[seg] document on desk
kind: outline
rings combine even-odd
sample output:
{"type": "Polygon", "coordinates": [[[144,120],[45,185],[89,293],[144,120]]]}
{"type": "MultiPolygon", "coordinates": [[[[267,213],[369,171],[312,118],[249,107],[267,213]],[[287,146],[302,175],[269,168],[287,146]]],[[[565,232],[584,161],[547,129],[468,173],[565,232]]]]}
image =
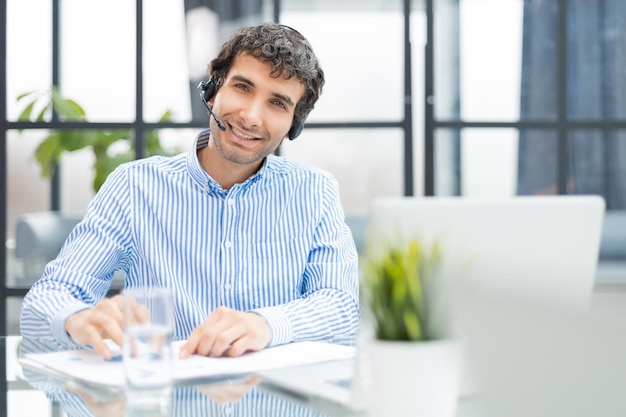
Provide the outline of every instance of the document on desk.
{"type": "MultiPolygon", "coordinates": [[[[182,360],[178,358],[178,352],[184,341],[177,341],[172,344],[174,357],[173,368],[173,377],[174,383],[204,379],[219,378],[253,373],[273,369],[351,358],[356,356],[356,348],[353,347],[313,341],[297,342],[269,348],[256,352],[250,352],[238,357],[208,357],[197,355],[182,360]]],[[[20,358],[21,365],[58,375],[77,379],[93,384],[114,387],[124,386],[124,372],[122,360],[106,361],[94,350],[70,350],[47,353],[29,353],[20,358]]]]}

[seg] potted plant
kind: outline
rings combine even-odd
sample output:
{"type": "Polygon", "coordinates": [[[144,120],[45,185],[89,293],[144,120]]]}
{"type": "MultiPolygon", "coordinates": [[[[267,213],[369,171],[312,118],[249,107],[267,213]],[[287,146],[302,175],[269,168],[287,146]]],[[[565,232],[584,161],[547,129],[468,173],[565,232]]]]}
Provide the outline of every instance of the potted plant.
{"type": "MultiPolygon", "coordinates": [[[[62,129],[54,130],[40,142],[35,151],[34,157],[40,166],[42,177],[49,178],[53,173],[64,152],[72,152],[86,148],[90,148],[94,156],[94,171],[93,190],[97,192],[108,175],[120,164],[133,160],[135,155],[134,138],[130,129],[83,129],[62,129]],[[114,144],[126,146],[116,146],[117,152],[112,150],[114,144]]],[[[49,112],[54,111],[61,121],[87,122],[87,117],[84,109],[75,100],[62,96],[57,88],[43,91],[34,91],[22,94],[16,98],[18,103],[23,103],[24,107],[18,118],[19,121],[41,122],[49,112]]],[[[157,129],[146,131],[146,156],[171,154],[163,149],[157,129]]],[[[171,117],[171,111],[166,111],[160,118],[161,122],[169,121],[171,117]]]]}
{"type": "Polygon", "coordinates": [[[457,392],[460,370],[459,344],[450,337],[444,287],[447,282],[444,252],[440,243],[436,240],[430,243],[410,238],[396,241],[369,241],[362,263],[362,291],[364,299],[366,320],[371,321],[373,337],[366,342],[365,350],[371,372],[372,382],[370,399],[373,415],[392,415],[396,417],[423,415],[431,417],[452,417],[456,413],[457,392]]]}
{"type": "Polygon", "coordinates": [[[382,243],[377,255],[373,255],[373,249],[369,249],[368,256],[364,261],[364,292],[370,312],[373,318],[376,337],[380,340],[397,341],[422,341],[438,339],[440,330],[437,326],[437,314],[432,296],[434,289],[431,280],[440,266],[442,254],[439,242],[433,243],[430,247],[426,247],[416,239],[401,243],[386,242],[382,243]]]}

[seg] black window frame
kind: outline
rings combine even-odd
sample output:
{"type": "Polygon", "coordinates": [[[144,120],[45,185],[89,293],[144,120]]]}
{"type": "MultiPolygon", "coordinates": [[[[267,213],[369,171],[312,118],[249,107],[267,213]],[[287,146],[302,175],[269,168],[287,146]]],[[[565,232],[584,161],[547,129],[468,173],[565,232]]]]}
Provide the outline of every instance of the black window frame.
{"type": "MultiPolygon", "coordinates": [[[[145,132],[152,129],[165,128],[204,128],[206,124],[196,121],[184,123],[174,122],[147,122],[143,120],[143,6],[144,0],[136,0],[136,29],[135,33],[136,51],[135,63],[136,87],[135,93],[136,99],[135,120],[131,122],[62,122],[53,114],[50,122],[15,122],[7,120],[7,70],[6,66],[7,46],[7,5],[5,0],[0,6],[3,17],[0,21],[0,32],[2,36],[0,43],[0,56],[4,58],[0,67],[0,133],[2,137],[0,144],[0,216],[3,220],[0,225],[0,236],[5,243],[7,238],[7,132],[14,130],[52,129],[131,129],[137,139],[135,149],[135,159],[145,157],[145,132]]],[[[306,123],[308,129],[401,128],[404,132],[404,195],[413,195],[413,169],[412,116],[410,20],[411,0],[402,0],[402,12],[404,16],[404,114],[402,120],[395,122],[369,121],[319,123],[306,123]]],[[[51,0],[52,6],[52,85],[60,88],[60,50],[61,46],[60,33],[61,18],[60,9],[61,0],[51,0]]],[[[6,312],[8,297],[24,297],[29,289],[8,287],[6,281],[7,259],[5,248],[0,257],[0,270],[5,272],[5,277],[0,285],[0,312],[6,312]]],[[[50,211],[62,210],[60,198],[61,192],[60,170],[56,169],[51,181],[50,211]]],[[[273,0],[273,20],[280,22],[281,0],[273,0]]],[[[6,314],[4,319],[0,321],[0,335],[6,335],[7,331],[6,314]]]]}
{"type": "MultiPolygon", "coordinates": [[[[552,121],[544,121],[522,120],[507,122],[496,122],[487,120],[479,121],[465,121],[459,118],[455,120],[435,117],[434,104],[436,99],[435,82],[435,65],[434,56],[435,50],[434,9],[436,0],[426,0],[427,28],[427,42],[425,54],[425,95],[424,99],[425,113],[424,173],[425,177],[424,186],[424,195],[431,196],[436,195],[436,172],[435,161],[436,147],[435,140],[436,132],[440,129],[450,129],[458,131],[468,128],[484,128],[491,129],[512,128],[520,132],[526,129],[543,129],[556,132],[558,147],[554,162],[557,172],[557,194],[562,195],[568,194],[567,190],[568,174],[568,155],[569,151],[568,136],[573,131],[584,129],[597,129],[607,132],[613,130],[626,128],[626,120],[609,119],[601,120],[583,120],[578,118],[574,119],[568,116],[568,66],[568,0],[554,0],[558,9],[558,23],[556,44],[555,48],[556,54],[557,70],[560,75],[556,86],[557,96],[557,118],[552,121]]],[[[455,173],[457,184],[460,184],[461,162],[457,157],[452,168],[455,173]]],[[[462,195],[463,191],[460,185],[456,186],[455,195],[462,195]]],[[[460,155],[460,144],[457,140],[455,154],[460,155]]]]}

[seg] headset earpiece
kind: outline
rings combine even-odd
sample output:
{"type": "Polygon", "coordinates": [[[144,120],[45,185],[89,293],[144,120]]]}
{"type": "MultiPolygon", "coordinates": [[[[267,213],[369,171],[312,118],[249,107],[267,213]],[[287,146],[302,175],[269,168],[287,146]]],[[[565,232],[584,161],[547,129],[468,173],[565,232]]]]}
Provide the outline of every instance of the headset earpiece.
{"type": "Polygon", "coordinates": [[[304,122],[296,122],[294,117],[294,121],[289,131],[288,136],[290,140],[294,140],[295,138],[299,136],[302,131],[304,126],[304,122]]]}
{"type": "Polygon", "coordinates": [[[205,82],[204,81],[200,83],[200,88],[203,94],[203,98],[205,102],[207,102],[211,100],[214,96],[216,92],[216,85],[213,79],[212,78],[205,82]]]}
{"type": "Polygon", "coordinates": [[[201,81],[197,88],[200,89],[200,93],[201,99],[206,108],[208,112],[214,119],[218,126],[221,131],[226,131],[226,126],[222,120],[216,116],[211,107],[207,102],[212,99],[215,94],[216,89],[215,84],[212,80],[206,81],[208,82],[201,81]]]}

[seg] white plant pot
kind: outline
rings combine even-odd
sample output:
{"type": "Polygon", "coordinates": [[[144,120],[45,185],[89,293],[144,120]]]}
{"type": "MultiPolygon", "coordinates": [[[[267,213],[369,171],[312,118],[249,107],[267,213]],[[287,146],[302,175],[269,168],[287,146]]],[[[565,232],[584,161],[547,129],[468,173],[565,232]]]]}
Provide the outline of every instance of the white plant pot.
{"type": "Polygon", "coordinates": [[[368,386],[369,417],[452,417],[456,415],[459,379],[461,367],[461,350],[459,342],[448,340],[421,342],[406,342],[370,340],[365,345],[371,380],[368,386]]]}

